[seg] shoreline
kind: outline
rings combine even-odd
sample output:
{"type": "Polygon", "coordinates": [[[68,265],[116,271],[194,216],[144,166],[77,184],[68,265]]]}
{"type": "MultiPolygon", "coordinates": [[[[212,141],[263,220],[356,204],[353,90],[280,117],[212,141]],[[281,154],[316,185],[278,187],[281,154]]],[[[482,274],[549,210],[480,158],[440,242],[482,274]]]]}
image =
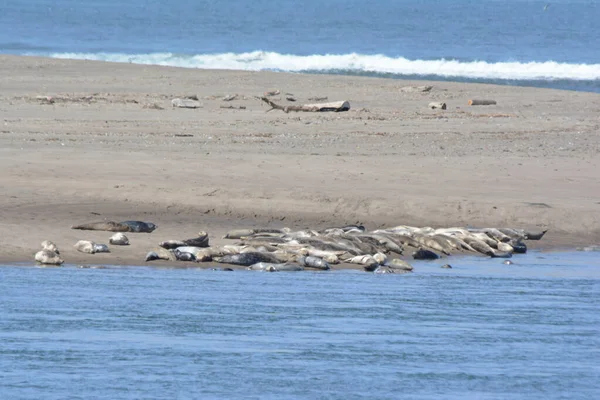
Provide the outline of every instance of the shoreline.
{"type": "MultiPolygon", "coordinates": [[[[192,237],[199,231],[207,231],[216,245],[225,230],[248,227],[320,228],[361,222],[370,230],[399,224],[440,227],[464,226],[550,229],[537,248],[568,249],[600,243],[600,188],[596,181],[600,164],[600,94],[523,87],[438,81],[432,82],[334,75],[206,70],[101,62],[0,55],[0,110],[4,116],[0,136],[0,185],[5,189],[0,198],[0,262],[31,261],[42,240],[53,240],[65,254],[65,262],[77,259],[72,245],[81,238],[106,243],[110,232],[85,232],[69,230],[71,225],[102,220],[145,220],[160,226],[153,234],[131,234],[133,244],[113,254],[113,264],[137,264],[159,241],[192,237]],[[276,102],[286,105],[307,103],[313,97],[350,101],[351,110],[343,113],[287,113],[270,111],[253,97],[274,89],[293,94],[297,103],[275,96],[276,102]],[[203,107],[193,110],[170,108],[171,98],[196,94],[203,107]],[[499,102],[494,106],[468,107],[468,98],[489,98],[499,102]],[[432,85],[430,92],[403,92],[403,87],[432,85]],[[447,110],[430,110],[428,103],[447,102],[447,110]],[[53,96],[60,100],[48,105],[37,96],[53,96]],[[227,103],[222,97],[236,94],[238,98],[227,103]],[[229,110],[220,106],[246,107],[229,110]]],[[[80,254],[89,261],[100,259],[80,254]]]]}

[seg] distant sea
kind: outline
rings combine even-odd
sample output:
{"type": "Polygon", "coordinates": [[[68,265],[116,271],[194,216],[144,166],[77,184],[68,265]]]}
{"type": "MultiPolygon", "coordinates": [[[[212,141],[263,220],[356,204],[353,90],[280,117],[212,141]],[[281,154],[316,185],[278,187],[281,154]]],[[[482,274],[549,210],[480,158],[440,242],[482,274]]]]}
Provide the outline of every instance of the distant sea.
{"type": "Polygon", "coordinates": [[[183,0],[175,1],[139,0],[5,0],[0,3],[0,53],[38,55],[60,58],[101,60],[198,68],[283,71],[375,76],[405,79],[422,79],[482,82],[600,92],[600,2],[595,0],[372,0],[317,0],[291,1],[253,0],[183,0]]]}

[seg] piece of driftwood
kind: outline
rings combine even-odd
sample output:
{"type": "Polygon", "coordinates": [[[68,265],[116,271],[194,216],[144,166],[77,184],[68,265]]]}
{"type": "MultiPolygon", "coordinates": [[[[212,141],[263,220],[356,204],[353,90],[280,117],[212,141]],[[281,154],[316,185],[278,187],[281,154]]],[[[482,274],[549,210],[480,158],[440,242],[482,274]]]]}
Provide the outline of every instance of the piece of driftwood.
{"type": "Polygon", "coordinates": [[[223,98],[222,100],[227,102],[235,100],[239,97],[238,96],[237,94],[232,94],[234,95],[228,95],[224,97],[223,98]]]}
{"type": "Polygon", "coordinates": [[[266,112],[268,112],[274,109],[283,111],[287,113],[291,111],[302,112],[325,112],[329,111],[334,112],[348,111],[350,108],[350,103],[347,101],[340,101],[325,103],[320,103],[300,105],[296,106],[292,105],[288,106],[282,106],[275,103],[266,97],[257,97],[272,107],[266,112]]]}
{"type": "Polygon", "coordinates": [[[472,106],[483,105],[495,105],[498,103],[494,100],[486,100],[476,99],[472,99],[468,101],[468,105],[472,106]]]}
{"type": "Polygon", "coordinates": [[[292,96],[288,96],[287,95],[286,100],[291,102],[295,102],[297,100],[292,96]]]}
{"type": "Polygon", "coordinates": [[[328,100],[328,97],[326,96],[324,97],[312,97],[308,98],[308,100],[313,101],[318,101],[316,102],[324,101],[328,100]]]}
{"type": "Polygon", "coordinates": [[[446,103],[442,102],[433,102],[429,103],[428,107],[432,109],[439,109],[446,110],[447,106],[446,107],[446,103]]]}
{"type": "Polygon", "coordinates": [[[402,92],[410,93],[421,92],[428,92],[434,87],[432,86],[406,86],[408,87],[403,87],[399,90],[402,92]]]}
{"type": "Polygon", "coordinates": [[[196,100],[188,99],[176,98],[171,101],[171,103],[173,108],[177,107],[178,108],[187,108],[194,109],[199,108],[202,106],[200,102],[196,100]]]}
{"type": "Polygon", "coordinates": [[[275,96],[280,94],[281,92],[278,90],[271,90],[273,91],[268,91],[264,93],[264,96],[275,96]]]}
{"type": "Polygon", "coordinates": [[[243,110],[247,108],[244,106],[236,106],[230,105],[228,106],[220,106],[221,109],[234,109],[243,110]]]}

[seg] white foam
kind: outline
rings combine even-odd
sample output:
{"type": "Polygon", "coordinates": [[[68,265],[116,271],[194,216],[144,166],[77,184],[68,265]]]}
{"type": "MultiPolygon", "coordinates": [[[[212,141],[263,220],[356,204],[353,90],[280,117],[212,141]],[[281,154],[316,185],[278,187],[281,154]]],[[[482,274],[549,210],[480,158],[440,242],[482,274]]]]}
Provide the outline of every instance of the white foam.
{"type": "Polygon", "coordinates": [[[51,57],[60,58],[95,60],[184,67],[191,68],[247,70],[255,71],[266,70],[288,71],[292,72],[317,71],[325,72],[342,71],[373,73],[389,73],[403,75],[432,75],[444,77],[454,77],[492,79],[527,80],[555,80],[559,79],[578,80],[600,80],[600,64],[580,64],[560,63],[552,61],[540,62],[506,62],[490,63],[482,61],[464,62],[453,60],[409,60],[403,57],[393,58],[382,55],[366,55],[356,54],[300,56],[270,52],[255,51],[246,53],[235,53],[184,55],[168,53],[134,54],[100,53],[60,53],[50,54],[51,57]]]}

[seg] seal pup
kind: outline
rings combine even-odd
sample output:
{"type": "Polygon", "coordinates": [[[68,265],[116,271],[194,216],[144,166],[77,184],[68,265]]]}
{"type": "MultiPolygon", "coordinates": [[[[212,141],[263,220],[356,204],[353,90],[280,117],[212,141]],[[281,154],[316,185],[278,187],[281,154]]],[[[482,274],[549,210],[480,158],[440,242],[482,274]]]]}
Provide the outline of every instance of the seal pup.
{"type": "Polygon", "coordinates": [[[58,248],[53,242],[46,240],[41,243],[41,245],[43,250],[47,250],[52,251],[57,254],[61,254],[60,253],[58,248]]]}
{"type": "Polygon", "coordinates": [[[44,249],[35,254],[35,261],[41,264],[48,265],[60,265],[64,263],[64,262],[55,251],[44,249]]]}
{"type": "Polygon", "coordinates": [[[420,250],[415,251],[412,255],[415,260],[434,260],[439,258],[439,255],[429,250],[422,249],[418,249],[420,250]]]}
{"type": "Polygon", "coordinates": [[[121,246],[129,245],[129,239],[124,234],[119,232],[110,237],[109,242],[109,244],[116,245],[123,245],[121,246]]]}

